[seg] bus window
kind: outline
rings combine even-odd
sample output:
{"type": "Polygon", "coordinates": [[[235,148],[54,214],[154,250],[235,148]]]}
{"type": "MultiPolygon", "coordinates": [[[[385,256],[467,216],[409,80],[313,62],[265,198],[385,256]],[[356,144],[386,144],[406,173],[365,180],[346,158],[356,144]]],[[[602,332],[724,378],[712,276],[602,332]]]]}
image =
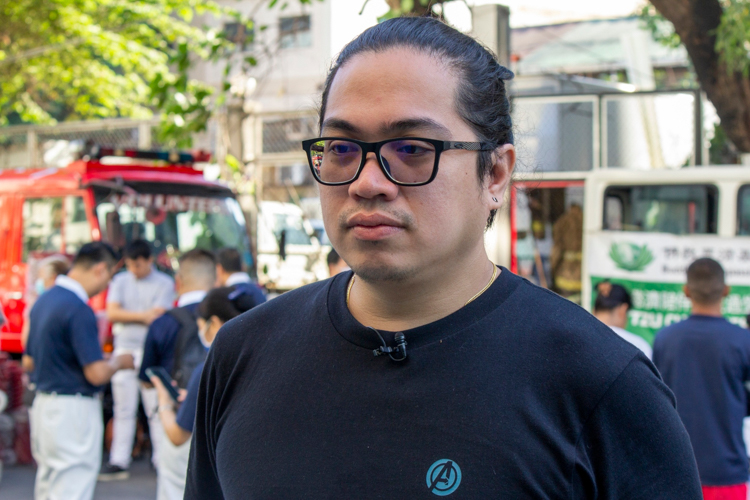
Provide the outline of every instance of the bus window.
{"type": "Polygon", "coordinates": [[[718,198],[718,189],[711,185],[653,185],[651,186],[610,186],[605,190],[604,203],[603,226],[605,230],[657,232],[676,234],[715,234],[717,230],[718,198]]]}
{"type": "Polygon", "coordinates": [[[738,211],[737,234],[740,235],[750,235],[750,185],[744,185],[739,189],[738,200],[738,211]]]}

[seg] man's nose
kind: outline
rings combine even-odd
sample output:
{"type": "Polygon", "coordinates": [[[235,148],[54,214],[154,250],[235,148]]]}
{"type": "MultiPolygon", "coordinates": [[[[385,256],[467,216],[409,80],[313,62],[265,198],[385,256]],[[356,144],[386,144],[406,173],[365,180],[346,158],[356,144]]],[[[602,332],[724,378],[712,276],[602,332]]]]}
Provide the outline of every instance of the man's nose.
{"type": "Polygon", "coordinates": [[[387,200],[393,199],[398,195],[399,187],[388,179],[381,168],[374,153],[367,153],[365,164],[358,178],[350,185],[349,194],[354,197],[369,199],[382,196],[387,200]]]}

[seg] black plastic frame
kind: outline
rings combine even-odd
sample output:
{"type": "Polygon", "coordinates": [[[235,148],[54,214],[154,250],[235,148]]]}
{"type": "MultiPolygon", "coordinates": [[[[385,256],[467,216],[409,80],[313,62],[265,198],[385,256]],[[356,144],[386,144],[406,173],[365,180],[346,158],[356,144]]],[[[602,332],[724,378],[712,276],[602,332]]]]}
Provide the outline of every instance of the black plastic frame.
{"type": "Polygon", "coordinates": [[[380,169],[387,178],[396,185],[409,187],[426,185],[434,180],[437,174],[440,156],[443,151],[450,150],[483,151],[491,151],[496,148],[490,143],[459,141],[446,141],[417,137],[400,137],[377,142],[366,142],[344,137],[319,137],[302,141],[302,145],[307,157],[310,168],[314,178],[319,184],[330,186],[337,186],[350,184],[357,180],[362,171],[367,159],[367,154],[371,152],[375,153],[380,169]],[[432,144],[435,148],[435,161],[430,179],[419,183],[406,183],[398,181],[391,176],[384,165],[381,153],[382,147],[387,143],[405,140],[416,140],[432,144]],[[356,172],[351,180],[332,183],[323,181],[319,178],[313,165],[311,146],[319,141],[340,140],[357,144],[362,150],[361,160],[356,172]]]}

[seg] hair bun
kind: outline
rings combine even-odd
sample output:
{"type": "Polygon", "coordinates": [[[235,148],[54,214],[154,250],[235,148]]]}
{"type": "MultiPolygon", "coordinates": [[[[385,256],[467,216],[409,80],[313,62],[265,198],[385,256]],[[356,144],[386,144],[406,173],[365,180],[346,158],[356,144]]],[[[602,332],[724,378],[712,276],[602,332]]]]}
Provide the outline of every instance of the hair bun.
{"type": "Polygon", "coordinates": [[[499,78],[505,81],[508,81],[514,79],[515,75],[513,71],[512,71],[506,67],[501,65],[498,66],[500,66],[499,71],[499,78]]]}

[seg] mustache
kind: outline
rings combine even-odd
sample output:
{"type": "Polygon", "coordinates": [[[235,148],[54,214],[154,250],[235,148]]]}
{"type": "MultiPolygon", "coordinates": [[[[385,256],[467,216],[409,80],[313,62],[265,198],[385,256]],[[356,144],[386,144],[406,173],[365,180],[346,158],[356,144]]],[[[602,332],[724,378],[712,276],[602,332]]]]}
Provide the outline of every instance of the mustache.
{"type": "Polygon", "coordinates": [[[373,206],[367,206],[361,205],[356,207],[346,210],[339,214],[337,221],[339,227],[342,231],[348,229],[348,222],[351,217],[357,214],[371,214],[376,213],[385,215],[396,220],[403,228],[408,229],[412,227],[415,223],[414,217],[406,211],[399,210],[395,210],[391,208],[386,208],[377,205],[373,206]]]}

